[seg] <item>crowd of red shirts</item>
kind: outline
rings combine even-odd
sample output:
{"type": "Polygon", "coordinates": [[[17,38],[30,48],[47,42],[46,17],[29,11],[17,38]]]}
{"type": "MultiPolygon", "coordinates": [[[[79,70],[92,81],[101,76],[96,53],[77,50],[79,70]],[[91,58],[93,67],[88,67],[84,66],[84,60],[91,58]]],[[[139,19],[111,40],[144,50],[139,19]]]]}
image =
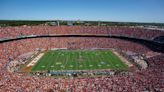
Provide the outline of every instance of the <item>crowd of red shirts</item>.
{"type": "Polygon", "coordinates": [[[54,34],[102,34],[119,35],[133,37],[147,39],[153,39],[155,37],[159,36],[164,35],[164,32],[159,30],[153,30],[140,28],[132,27],[134,28],[127,27],[123,27],[105,26],[46,26],[41,25],[37,26],[28,26],[10,27],[1,27],[0,30],[0,38],[14,38],[19,36],[36,35],[54,34]]]}
{"type": "MultiPolygon", "coordinates": [[[[46,92],[44,91],[51,92],[80,92],[111,92],[109,91],[118,92],[128,92],[155,91],[160,92],[164,91],[164,81],[163,83],[164,75],[163,77],[164,54],[162,53],[157,55],[151,50],[145,46],[138,43],[136,43],[119,39],[109,38],[83,38],[81,37],[77,38],[71,37],[69,38],[40,38],[26,39],[9,42],[3,43],[0,44],[0,91],[5,92],[11,91],[12,92],[29,92],[33,91],[46,92]],[[124,75],[120,74],[108,76],[94,77],[95,78],[90,77],[80,78],[73,77],[69,78],[53,78],[43,77],[31,76],[27,74],[17,73],[11,73],[5,70],[5,65],[11,60],[19,59],[17,57],[25,53],[36,51],[37,48],[44,49],[57,48],[80,49],[106,48],[112,48],[121,50],[126,51],[131,51],[140,54],[148,55],[151,53],[151,57],[147,58],[148,68],[143,70],[130,72],[129,74],[124,75]]],[[[21,27],[10,27],[0,28],[0,38],[11,38],[22,35],[26,35],[37,34],[37,35],[41,34],[118,34],[122,35],[139,37],[140,38],[151,39],[164,33],[159,31],[141,29],[137,28],[113,27],[98,27],[96,26],[92,27],[72,26],[74,27],[66,26],[57,27],[45,26],[23,26],[21,27]]]]}

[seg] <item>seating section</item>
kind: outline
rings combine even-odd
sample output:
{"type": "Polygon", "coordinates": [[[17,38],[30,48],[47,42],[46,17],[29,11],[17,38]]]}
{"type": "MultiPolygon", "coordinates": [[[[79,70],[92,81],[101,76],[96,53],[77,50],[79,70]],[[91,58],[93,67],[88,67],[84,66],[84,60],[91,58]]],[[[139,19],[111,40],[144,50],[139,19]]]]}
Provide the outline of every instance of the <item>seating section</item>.
{"type": "MultiPolygon", "coordinates": [[[[24,92],[28,91],[51,92],[64,91],[73,92],[71,91],[78,92],[84,92],[88,91],[99,92],[111,92],[109,91],[118,92],[131,92],[135,91],[140,92],[144,91],[161,92],[164,90],[163,85],[163,80],[162,82],[163,76],[164,54],[162,53],[153,52],[152,50],[141,44],[129,41],[119,39],[109,38],[89,38],[85,37],[85,38],[81,37],[75,38],[74,37],[64,38],[42,38],[24,39],[10,42],[0,43],[0,91],[5,92],[9,91],[14,92],[24,92]],[[10,61],[19,59],[18,56],[22,55],[22,54],[35,51],[40,48],[41,49],[59,48],[78,49],[106,48],[112,48],[124,51],[128,51],[136,53],[147,56],[146,60],[149,66],[147,69],[139,71],[134,71],[127,74],[120,74],[108,76],[104,76],[92,78],[54,78],[31,76],[21,73],[12,73],[8,72],[5,68],[10,61]]],[[[19,27],[4,27],[0,28],[0,39],[9,38],[14,38],[19,36],[28,35],[34,35],[57,34],[108,34],[121,35],[139,38],[147,39],[151,39],[160,35],[164,35],[164,32],[155,30],[150,30],[138,28],[118,27],[111,27],[103,26],[105,27],[95,26],[61,26],[57,27],[51,26],[23,26],[19,27]]]]}
{"type": "Polygon", "coordinates": [[[148,39],[152,39],[156,37],[164,35],[164,33],[163,31],[155,30],[146,29],[138,28],[120,27],[101,26],[22,26],[20,27],[1,27],[0,30],[0,39],[7,38],[13,38],[21,36],[33,35],[37,35],[54,34],[102,34],[119,35],[133,37],[137,38],[148,39]]]}

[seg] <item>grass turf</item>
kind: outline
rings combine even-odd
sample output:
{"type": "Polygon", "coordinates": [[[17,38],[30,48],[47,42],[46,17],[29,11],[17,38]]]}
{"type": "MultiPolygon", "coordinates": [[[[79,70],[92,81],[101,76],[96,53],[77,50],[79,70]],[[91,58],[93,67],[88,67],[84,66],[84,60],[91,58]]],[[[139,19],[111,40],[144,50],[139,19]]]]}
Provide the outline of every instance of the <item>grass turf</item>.
{"type": "Polygon", "coordinates": [[[90,50],[86,51],[80,50],[58,50],[54,51],[49,51],[39,60],[35,66],[33,66],[32,71],[36,71],[53,70],[87,70],[104,69],[121,70],[127,70],[128,68],[128,66],[121,61],[116,55],[111,52],[113,51],[107,50],[93,50],[95,51],[90,50]]]}

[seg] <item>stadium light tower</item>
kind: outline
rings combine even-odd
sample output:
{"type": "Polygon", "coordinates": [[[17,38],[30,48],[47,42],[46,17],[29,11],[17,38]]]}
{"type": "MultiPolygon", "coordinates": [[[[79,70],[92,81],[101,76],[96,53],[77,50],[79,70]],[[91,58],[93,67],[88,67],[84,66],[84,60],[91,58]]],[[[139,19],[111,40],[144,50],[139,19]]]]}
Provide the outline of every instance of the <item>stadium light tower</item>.
{"type": "Polygon", "coordinates": [[[98,20],[98,26],[102,25],[101,24],[101,20],[98,20]]]}
{"type": "Polygon", "coordinates": [[[57,22],[57,26],[60,26],[60,23],[58,19],[57,22]]]}

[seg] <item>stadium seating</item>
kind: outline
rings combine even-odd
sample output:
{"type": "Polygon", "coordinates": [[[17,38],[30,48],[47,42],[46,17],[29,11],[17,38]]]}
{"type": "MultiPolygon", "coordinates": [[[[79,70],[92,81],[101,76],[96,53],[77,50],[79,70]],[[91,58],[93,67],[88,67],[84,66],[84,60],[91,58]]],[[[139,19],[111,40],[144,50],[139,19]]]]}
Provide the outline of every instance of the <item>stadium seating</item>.
{"type": "Polygon", "coordinates": [[[37,35],[54,34],[102,34],[119,35],[133,37],[137,38],[148,39],[152,39],[156,37],[164,35],[164,33],[163,31],[155,30],[146,29],[138,28],[120,27],[117,27],[101,26],[23,26],[19,27],[1,27],[0,30],[0,39],[7,38],[13,38],[21,36],[33,35],[37,35]]]}
{"type": "MultiPolygon", "coordinates": [[[[81,37],[77,38],[71,37],[69,38],[44,38],[24,39],[15,41],[0,43],[0,89],[1,92],[5,92],[9,91],[14,92],[34,91],[44,92],[46,91],[51,92],[64,91],[73,92],[71,91],[80,92],[85,92],[89,91],[98,92],[111,92],[109,91],[118,92],[131,92],[135,91],[139,92],[144,91],[155,91],[160,92],[164,91],[162,79],[164,60],[164,54],[162,53],[153,52],[152,50],[141,44],[129,41],[119,39],[109,38],[83,38],[81,37]],[[121,75],[121,74],[110,76],[104,76],[92,78],[87,77],[83,78],[52,78],[44,77],[30,76],[24,73],[11,73],[7,71],[5,67],[10,61],[20,59],[17,57],[23,54],[34,51],[39,48],[43,49],[58,48],[78,49],[105,48],[112,48],[121,50],[125,51],[129,51],[140,54],[144,55],[148,58],[146,60],[149,65],[148,69],[137,71],[130,72],[129,74],[121,75]]],[[[57,34],[103,34],[120,35],[139,38],[146,39],[152,39],[157,36],[164,35],[164,32],[156,30],[150,30],[138,28],[119,27],[97,26],[61,26],[57,27],[51,26],[23,26],[19,27],[0,27],[0,39],[9,38],[14,38],[19,36],[30,35],[34,35],[57,34]]]]}

